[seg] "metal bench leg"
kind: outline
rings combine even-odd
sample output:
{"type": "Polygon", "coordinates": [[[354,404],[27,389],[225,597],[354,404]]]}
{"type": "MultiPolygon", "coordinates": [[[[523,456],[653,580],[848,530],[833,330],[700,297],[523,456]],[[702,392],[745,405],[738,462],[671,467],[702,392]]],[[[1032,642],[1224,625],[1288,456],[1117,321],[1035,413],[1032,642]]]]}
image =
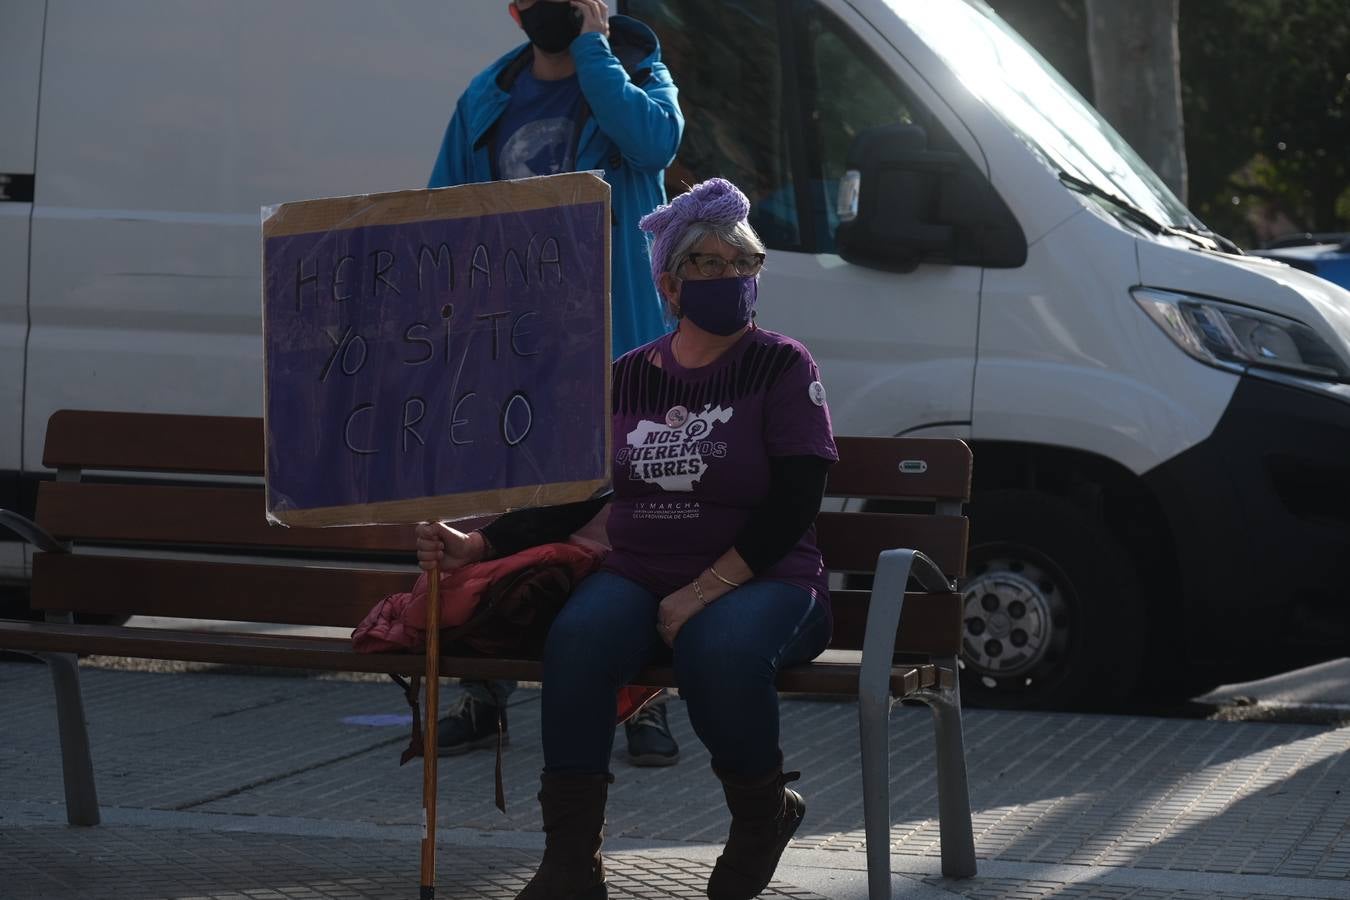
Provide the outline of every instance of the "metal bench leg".
{"type": "Polygon", "coordinates": [[[75,826],[92,826],[100,823],[98,803],[87,729],[79,681],[77,656],[73,654],[45,654],[38,654],[47,664],[52,676],[57,704],[58,725],[61,748],[68,823],[75,826]]]}
{"type": "Polygon", "coordinates": [[[890,847],[889,739],[889,715],[891,704],[887,687],[883,686],[880,692],[871,691],[859,695],[859,714],[864,816],[869,900],[891,900],[890,847]]]}
{"type": "MultiPolygon", "coordinates": [[[[959,686],[949,690],[931,689],[919,692],[916,696],[930,707],[934,715],[941,849],[943,875],[952,878],[969,878],[977,874],[961,719],[959,686]]],[[[955,658],[946,661],[953,672],[957,671],[955,658]]]]}
{"type": "Polygon", "coordinates": [[[915,554],[910,550],[888,550],[880,554],[869,605],[859,677],[859,715],[869,900],[891,900],[890,845],[889,743],[890,677],[896,635],[905,591],[915,554]]]}

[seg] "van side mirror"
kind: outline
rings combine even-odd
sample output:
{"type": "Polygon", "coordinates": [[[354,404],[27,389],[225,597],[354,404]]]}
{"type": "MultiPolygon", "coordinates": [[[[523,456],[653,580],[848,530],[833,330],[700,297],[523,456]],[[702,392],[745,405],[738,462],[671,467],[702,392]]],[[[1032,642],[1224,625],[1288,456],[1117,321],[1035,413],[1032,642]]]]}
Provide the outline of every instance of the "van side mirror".
{"type": "Polygon", "coordinates": [[[1013,269],[1026,263],[1027,244],[1019,224],[987,179],[961,152],[929,149],[925,128],[907,124],[882,126],[861,132],[854,140],[847,157],[847,171],[839,183],[837,245],[840,256],[850,263],[889,271],[908,272],[925,262],[1013,269]]]}

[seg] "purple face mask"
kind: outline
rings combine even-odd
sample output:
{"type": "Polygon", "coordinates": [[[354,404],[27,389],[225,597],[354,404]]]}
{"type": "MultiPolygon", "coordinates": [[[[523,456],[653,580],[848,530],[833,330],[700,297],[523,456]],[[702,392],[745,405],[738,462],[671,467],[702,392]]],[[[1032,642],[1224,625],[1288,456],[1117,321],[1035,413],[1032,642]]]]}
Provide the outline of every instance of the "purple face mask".
{"type": "Polygon", "coordinates": [[[726,336],[734,333],[748,324],[757,299],[757,276],[735,276],[705,280],[684,280],[681,287],[680,306],[682,314],[698,327],[713,334],[726,336]]]}

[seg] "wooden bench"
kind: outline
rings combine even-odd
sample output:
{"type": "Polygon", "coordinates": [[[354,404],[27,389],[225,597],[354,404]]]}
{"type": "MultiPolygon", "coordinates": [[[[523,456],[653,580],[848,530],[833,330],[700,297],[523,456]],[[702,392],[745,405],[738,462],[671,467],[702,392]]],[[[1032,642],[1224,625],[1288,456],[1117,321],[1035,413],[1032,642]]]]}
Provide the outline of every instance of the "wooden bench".
{"type": "MultiPolygon", "coordinates": [[[[33,543],[32,607],[45,613],[46,622],[0,620],[0,648],[30,653],[47,660],[55,682],[69,822],[96,825],[100,817],[74,653],[85,653],[227,664],[414,675],[425,669],[422,654],[358,654],[345,639],[79,624],[75,614],[134,615],[351,628],[386,594],[408,589],[415,575],[410,525],[293,530],[266,523],[262,488],[263,438],[258,419],[71,411],[60,411],[49,422],[43,459],[57,477],[40,485],[35,523],[0,510],[0,522],[33,543]]],[[[890,897],[888,719],[894,701],[922,701],[934,711],[943,874],[953,877],[974,876],[975,862],[964,760],[956,666],[962,627],[962,603],[948,576],[964,569],[967,528],[961,505],[968,497],[972,466],[969,448],[955,439],[838,438],[841,461],[830,473],[829,496],[920,501],[925,513],[821,512],[816,524],[826,564],[836,573],[876,573],[872,591],[832,591],[836,625],[830,651],[811,664],[788,668],[777,679],[780,691],[858,697],[870,892],[873,898],[890,897]]],[[[538,681],[542,666],[537,660],[445,657],[439,663],[443,675],[538,681]]],[[[636,681],[642,685],[673,686],[671,667],[650,667],[636,681]]]]}

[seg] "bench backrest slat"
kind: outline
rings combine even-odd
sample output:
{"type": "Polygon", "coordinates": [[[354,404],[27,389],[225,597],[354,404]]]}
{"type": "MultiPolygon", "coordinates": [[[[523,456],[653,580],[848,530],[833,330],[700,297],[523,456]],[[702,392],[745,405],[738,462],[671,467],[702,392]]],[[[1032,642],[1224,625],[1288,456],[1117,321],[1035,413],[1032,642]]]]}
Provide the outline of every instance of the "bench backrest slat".
{"type": "MultiPolygon", "coordinates": [[[[263,475],[264,442],[261,418],[60,410],[49,417],[43,461],[50,468],[251,476],[263,475]]],[[[973,456],[967,446],[952,440],[840,436],[836,440],[842,459],[830,472],[829,494],[837,496],[969,500],[973,456]]]]}
{"type": "Polygon", "coordinates": [[[35,554],[31,604],[36,609],[71,610],[93,614],[132,613],[140,615],[345,627],[354,627],[382,596],[410,589],[415,575],[406,572],[302,566],[278,566],[167,559],[81,555],[35,554]]]}
{"type": "MultiPolygon", "coordinates": [[[[338,528],[287,528],[266,523],[262,490],[243,486],[211,487],[162,484],[54,483],[44,484],[39,494],[38,523],[58,538],[105,544],[145,544],[160,547],[272,548],[386,553],[410,557],[414,539],[413,526],[373,526],[338,528]]],[[[829,569],[848,572],[871,571],[881,550],[899,546],[912,547],[927,553],[946,573],[963,571],[968,520],[955,516],[824,512],[816,519],[818,541],[829,569]]]]}
{"type": "MultiPolygon", "coordinates": [[[[38,522],[58,537],[75,541],[76,555],[34,554],[33,606],[40,609],[139,614],[348,627],[355,625],[382,595],[410,589],[414,576],[412,526],[303,529],[267,525],[261,484],[206,486],[167,482],[117,484],[86,482],[44,482],[39,489],[38,522]],[[275,550],[299,556],[321,553],[330,568],[234,561],[223,555],[205,562],[108,555],[119,545],[152,552],[177,549],[257,555],[275,550]],[[407,559],[407,572],[373,571],[359,559],[407,559]],[[100,553],[78,553],[78,549],[102,544],[100,553]]],[[[263,431],[259,419],[72,411],[60,411],[50,419],[43,462],[64,469],[151,472],[189,480],[194,476],[260,476],[263,468],[263,431]]],[[[972,461],[969,448],[959,441],[913,438],[838,437],[841,460],[830,472],[827,494],[838,497],[918,501],[918,509],[956,508],[969,497],[972,461]]],[[[960,515],[824,512],[817,519],[818,540],[828,567],[839,572],[871,572],[882,549],[901,546],[923,550],[951,577],[964,571],[968,522],[960,515]]],[[[907,595],[901,627],[901,651],[953,654],[960,645],[961,601],[957,594],[907,595]]],[[[833,591],[837,649],[860,649],[868,599],[866,591],[833,591]]]]}
{"type": "Polygon", "coordinates": [[[43,464],[49,467],[194,474],[263,476],[263,422],[258,418],[61,410],[49,417],[44,447],[43,464]]]}
{"type": "Polygon", "coordinates": [[[884,550],[900,547],[917,549],[929,556],[946,573],[961,573],[964,569],[968,527],[966,517],[907,514],[821,512],[816,519],[817,541],[827,568],[842,572],[871,572],[875,570],[878,556],[884,550]]]}
{"type": "Polygon", "coordinates": [[[179,546],[264,547],[343,550],[397,553],[411,559],[415,527],[408,525],[369,526],[334,528],[288,528],[266,522],[263,490],[246,486],[208,487],[153,483],[129,484],[53,482],[42,484],[38,496],[37,523],[59,538],[94,543],[142,543],[168,547],[179,546]]]}
{"type": "Polygon", "coordinates": [[[836,439],[841,461],[830,470],[828,491],[830,495],[872,498],[969,501],[973,467],[972,451],[963,442],[947,439],[841,436],[836,439]]]}
{"type": "MultiPolygon", "coordinates": [[[[903,605],[898,633],[897,653],[927,653],[945,656],[957,656],[964,627],[961,595],[954,593],[908,593],[903,605]]],[[[829,594],[835,623],[830,645],[833,649],[862,650],[870,592],[858,590],[834,590],[829,594]]]]}

